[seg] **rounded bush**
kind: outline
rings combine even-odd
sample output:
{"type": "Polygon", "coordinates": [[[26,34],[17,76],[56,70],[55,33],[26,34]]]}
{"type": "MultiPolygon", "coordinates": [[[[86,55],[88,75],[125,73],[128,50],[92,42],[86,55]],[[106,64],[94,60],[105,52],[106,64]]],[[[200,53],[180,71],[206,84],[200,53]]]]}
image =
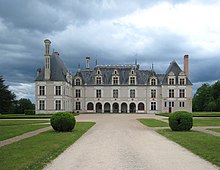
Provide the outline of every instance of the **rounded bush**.
{"type": "Polygon", "coordinates": [[[72,130],[75,126],[76,121],[74,116],[70,113],[66,112],[58,112],[53,115],[52,116],[50,120],[51,125],[55,131],[62,131],[60,132],[68,131],[72,131],[72,130]]]}
{"type": "Polygon", "coordinates": [[[175,112],[171,114],[170,113],[169,120],[169,124],[170,128],[174,131],[188,131],[192,128],[193,124],[193,121],[192,114],[188,112],[184,111],[178,111],[176,112],[175,112]]]}

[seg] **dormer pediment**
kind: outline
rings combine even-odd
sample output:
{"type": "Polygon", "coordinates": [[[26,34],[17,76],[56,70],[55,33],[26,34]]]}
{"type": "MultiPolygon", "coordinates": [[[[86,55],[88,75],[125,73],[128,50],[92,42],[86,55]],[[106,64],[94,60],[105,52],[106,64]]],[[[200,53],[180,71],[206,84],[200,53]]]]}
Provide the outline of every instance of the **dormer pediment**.
{"type": "Polygon", "coordinates": [[[175,76],[176,75],[172,72],[171,72],[167,75],[171,76],[175,76]]]}

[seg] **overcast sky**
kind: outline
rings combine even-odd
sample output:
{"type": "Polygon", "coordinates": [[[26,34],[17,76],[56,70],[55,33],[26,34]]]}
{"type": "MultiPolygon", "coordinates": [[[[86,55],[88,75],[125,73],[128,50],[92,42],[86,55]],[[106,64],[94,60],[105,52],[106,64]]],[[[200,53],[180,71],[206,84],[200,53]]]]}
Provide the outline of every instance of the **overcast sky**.
{"type": "Polygon", "coordinates": [[[43,41],[47,38],[51,40],[51,49],[59,52],[61,57],[70,71],[74,74],[79,64],[85,68],[85,57],[90,55],[92,66],[98,59],[98,64],[132,64],[137,59],[142,69],[150,69],[152,62],[157,73],[164,73],[172,60],[176,60],[182,69],[183,67],[183,55],[189,54],[189,62],[190,78],[194,85],[193,87],[194,93],[201,84],[206,82],[212,83],[220,79],[220,1],[218,0],[185,0],[170,0],[168,1],[156,0],[76,0],[72,1],[68,0],[0,0],[0,73],[10,86],[10,89],[14,91],[18,98],[24,97],[29,98],[34,102],[34,81],[36,77],[36,68],[43,67],[44,61],[44,45],[43,41]]]}

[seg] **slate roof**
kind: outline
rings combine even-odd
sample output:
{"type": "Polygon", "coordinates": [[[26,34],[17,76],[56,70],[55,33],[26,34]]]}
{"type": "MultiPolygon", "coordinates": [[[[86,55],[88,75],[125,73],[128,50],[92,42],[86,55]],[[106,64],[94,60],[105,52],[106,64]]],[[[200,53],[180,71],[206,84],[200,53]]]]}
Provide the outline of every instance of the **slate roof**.
{"type": "MultiPolygon", "coordinates": [[[[128,85],[129,83],[129,75],[131,72],[131,70],[134,70],[136,77],[137,85],[145,85],[149,84],[150,77],[153,76],[157,77],[158,83],[158,85],[162,84],[167,85],[168,83],[168,78],[167,78],[170,72],[173,72],[175,76],[176,80],[177,83],[178,81],[178,74],[183,71],[181,69],[175,61],[172,61],[169,66],[165,73],[166,74],[158,74],[153,70],[139,70],[139,65],[132,65],[134,64],[126,65],[99,65],[95,66],[95,68],[91,70],[78,70],[75,75],[74,78],[78,76],[82,78],[82,83],[86,85],[95,85],[95,77],[97,73],[97,70],[100,70],[102,77],[102,85],[112,85],[112,77],[114,70],[118,70],[120,85],[128,85]]],[[[53,81],[67,81],[66,77],[68,70],[63,62],[56,53],[53,53],[50,58],[51,77],[50,80],[53,81]]],[[[38,77],[37,75],[36,81],[45,81],[44,76],[44,68],[43,68],[40,73],[38,77]]],[[[192,84],[188,78],[186,78],[186,85],[192,85],[192,84]]]]}
{"type": "MultiPolygon", "coordinates": [[[[50,80],[53,81],[67,81],[66,78],[66,77],[68,70],[63,62],[55,52],[50,56],[50,61],[51,75],[50,80]]],[[[40,73],[37,77],[35,81],[45,81],[44,76],[44,72],[45,68],[43,68],[40,73]]]]}

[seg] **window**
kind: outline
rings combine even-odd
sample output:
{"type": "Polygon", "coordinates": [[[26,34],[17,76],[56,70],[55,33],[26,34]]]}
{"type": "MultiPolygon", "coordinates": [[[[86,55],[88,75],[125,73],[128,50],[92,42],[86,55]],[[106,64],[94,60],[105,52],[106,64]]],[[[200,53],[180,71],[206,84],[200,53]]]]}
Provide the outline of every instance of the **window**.
{"type": "Polygon", "coordinates": [[[180,80],[179,84],[182,85],[186,84],[185,83],[185,79],[183,78],[178,79],[180,80]]]}
{"type": "Polygon", "coordinates": [[[156,89],[152,89],[151,92],[151,98],[156,98],[156,89]]]}
{"type": "Polygon", "coordinates": [[[45,101],[44,100],[40,100],[39,103],[39,110],[45,110],[45,101]]]}
{"type": "Polygon", "coordinates": [[[96,77],[96,84],[101,84],[101,77],[96,77]]]}
{"type": "Polygon", "coordinates": [[[151,85],[156,85],[156,79],[151,79],[151,85]]]}
{"type": "Polygon", "coordinates": [[[76,92],[75,90],[76,93],[75,92],[76,97],[76,98],[80,98],[81,97],[81,93],[80,89],[76,89],[76,92]]]}
{"type": "Polygon", "coordinates": [[[169,98],[174,98],[174,89],[169,89],[169,98]]]}
{"type": "Polygon", "coordinates": [[[180,89],[179,92],[179,96],[180,98],[184,98],[185,96],[185,89],[180,89]]]}
{"type": "Polygon", "coordinates": [[[80,79],[78,79],[80,78],[76,79],[76,86],[78,86],[82,83],[80,83],[80,79]]]}
{"type": "Polygon", "coordinates": [[[113,77],[113,85],[118,85],[118,77],[113,77]]]}
{"type": "Polygon", "coordinates": [[[174,78],[169,78],[169,85],[174,85],[174,78]]]}
{"type": "Polygon", "coordinates": [[[135,98],[135,91],[136,90],[132,89],[130,91],[130,98],[135,98]]]}
{"type": "Polygon", "coordinates": [[[99,89],[100,90],[96,90],[96,98],[101,98],[101,90],[99,89]]]}
{"type": "Polygon", "coordinates": [[[135,77],[130,77],[130,85],[135,85],[135,77]]]}
{"type": "Polygon", "coordinates": [[[76,102],[76,110],[81,110],[81,103],[80,102],[76,102]]]}
{"type": "Polygon", "coordinates": [[[119,90],[115,89],[113,91],[113,98],[118,98],[118,91],[119,90]]]}
{"type": "Polygon", "coordinates": [[[56,86],[56,90],[55,94],[57,95],[61,95],[61,86],[56,86]]]}
{"type": "Polygon", "coordinates": [[[156,102],[151,102],[151,110],[156,110],[156,102]]]}
{"type": "Polygon", "coordinates": [[[39,86],[39,94],[40,96],[44,96],[45,94],[45,86],[39,86]]]}
{"type": "Polygon", "coordinates": [[[179,107],[185,107],[185,102],[179,102],[179,107]]]}
{"type": "Polygon", "coordinates": [[[61,110],[61,100],[56,100],[55,107],[56,110],[61,110]]]}
{"type": "Polygon", "coordinates": [[[143,103],[139,103],[138,106],[138,110],[144,110],[144,104],[143,103]]]}
{"type": "Polygon", "coordinates": [[[164,105],[164,107],[167,107],[167,102],[165,100],[164,105]]]}
{"type": "Polygon", "coordinates": [[[169,107],[174,107],[174,102],[172,101],[173,102],[169,102],[169,107]]]}

